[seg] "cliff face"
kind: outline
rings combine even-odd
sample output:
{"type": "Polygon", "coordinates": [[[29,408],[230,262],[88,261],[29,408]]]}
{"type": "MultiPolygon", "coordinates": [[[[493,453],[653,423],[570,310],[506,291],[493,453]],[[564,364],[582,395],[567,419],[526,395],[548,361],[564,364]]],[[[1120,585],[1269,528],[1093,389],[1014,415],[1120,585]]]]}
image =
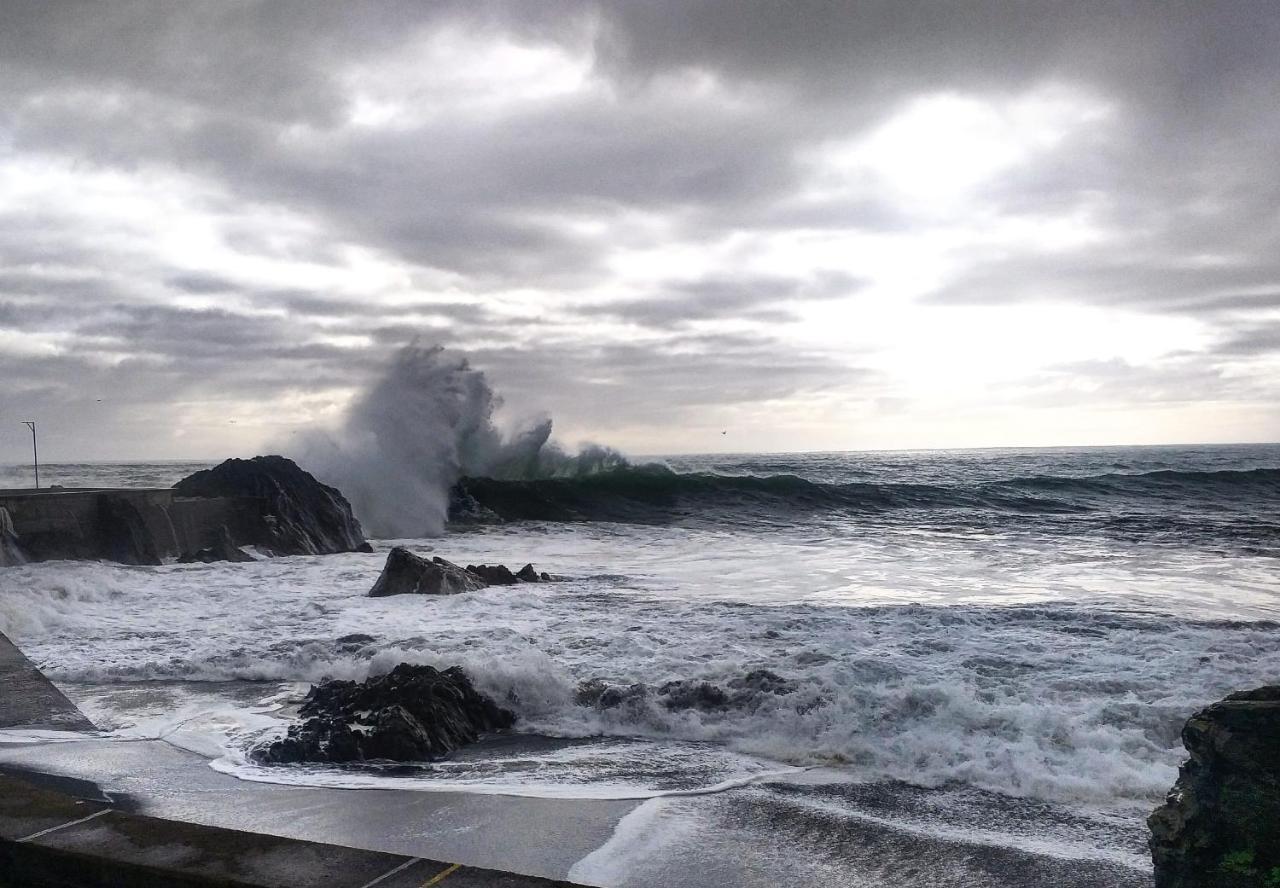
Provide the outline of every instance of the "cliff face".
{"type": "Polygon", "coordinates": [[[1195,714],[1184,727],[1182,739],[1190,755],[1166,801],[1148,818],[1157,888],[1280,888],[1280,686],[1270,686],[1233,694],[1195,714]]]}
{"type": "Polygon", "coordinates": [[[326,554],[367,549],[362,529],[345,497],[336,489],[321,483],[289,459],[279,456],[258,456],[249,460],[231,459],[213,468],[195,473],[174,485],[175,494],[185,497],[250,497],[263,502],[261,521],[252,531],[255,537],[251,542],[269,549],[276,555],[326,554]]]}

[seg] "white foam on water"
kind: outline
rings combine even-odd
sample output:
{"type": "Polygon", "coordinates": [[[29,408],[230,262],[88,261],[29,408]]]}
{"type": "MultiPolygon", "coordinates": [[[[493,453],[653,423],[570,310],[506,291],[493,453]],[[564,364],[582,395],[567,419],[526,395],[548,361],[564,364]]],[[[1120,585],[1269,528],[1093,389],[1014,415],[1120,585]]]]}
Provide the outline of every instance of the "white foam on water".
{"type": "MultiPolygon", "coordinates": [[[[404,662],[464,666],[479,688],[519,713],[523,730],[564,738],[640,738],[671,746],[664,767],[682,772],[681,743],[711,744],[740,757],[800,767],[835,765],[857,780],[901,780],[934,787],[957,781],[1008,795],[1064,802],[1128,804],[1161,798],[1183,756],[1177,733],[1189,713],[1232,690],[1280,680],[1280,635],[1273,624],[1214,620],[1227,611],[1258,619],[1272,614],[1276,586],[1250,558],[1224,558],[1210,570],[1201,558],[1166,552],[1157,559],[1093,559],[1088,551],[1047,549],[1042,559],[1004,550],[1002,540],[939,539],[928,547],[896,538],[834,543],[800,534],[753,535],[665,528],[531,526],[461,534],[415,547],[461,561],[531,561],[569,580],[446,597],[366,598],[385,553],[273,559],[257,563],[139,568],[90,563],[28,565],[0,571],[0,624],[55,681],[101,687],[185,683],[227,697],[214,683],[256,683],[262,694],[298,699],[308,683],[331,678],[361,680],[404,662]],[[598,677],[622,685],[688,679],[726,683],[762,667],[795,682],[792,694],[761,693],[730,709],[670,711],[656,695],[609,711],[574,705],[579,681],[598,677]],[[1230,611],[1217,604],[1232,594],[1239,600],[1230,611]],[[373,642],[338,640],[357,632],[373,642]]],[[[243,698],[193,703],[206,715],[160,700],[153,723],[134,727],[223,760],[282,728],[284,719],[243,698]]],[[[109,726],[112,701],[92,714],[109,726]]],[[[509,773],[487,781],[521,782],[509,773]]]]}

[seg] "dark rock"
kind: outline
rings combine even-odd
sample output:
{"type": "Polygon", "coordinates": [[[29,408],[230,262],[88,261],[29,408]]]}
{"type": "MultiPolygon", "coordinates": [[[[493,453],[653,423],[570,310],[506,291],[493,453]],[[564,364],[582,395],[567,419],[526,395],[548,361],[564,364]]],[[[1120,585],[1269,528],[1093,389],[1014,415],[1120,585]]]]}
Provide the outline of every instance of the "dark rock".
{"type": "Polygon", "coordinates": [[[105,494],[100,501],[97,516],[96,537],[102,556],[109,560],[128,565],[160,565],[162,560],[155,538],[141,511],[133,501],[125,497],[105,494]]]}
{"type": "Polygon", "coordinates": [[[193,553],[186,553],[179,558],[179,563],[197,563],[234,562],[241,563],[255,561],[253,557],[244,552],[235,545],[228,529],[224,526],[221,530],[220,538],[215,545],[197,551],[193,553]]]}
{"type": "Polygon", "coordinates": [[[644,684],[634,684],[627,686],[606,686],[596,698],[595,706],[602,710],[614,709],[626,705],[634,705],[643,703],[649,696],[649,687],[644,684]]]}
{"type": "Polygon", "coordinates": [[[670,710],[697,709],[703,711],[727,708],[729,697],[724,690],[708,682],[692,680],[680,680],[666,683],[659,687],[658,694],[665,699],[661,702],[670,710]]]}
{"type": "Polygon", "coordinates": [[[575,694],[575,704],[581,706],[596,706],[602,695],[610,686],[603,679],[594,678],[580,682],[575,694]]]}
{"type": "Polygon", "coordinates": [[[1181,734],[1189,755],[1165,803],[1148,818],[1156,888],[1273,888],[1280,885],[1280,685],[1232,694],[1190,717],[1181,734]]]}
{"type": "Polygon", "coordinates": [[[370,598],[406,594],[450,595],[485,588],[487,584],[478,576],[439,557],[428,560],[411,552],[407,548],[398,546],[392,549],[381,573],[369,593],[370,598]]]}
{"type": "Polygon", "coordinates": [[[188,497],[254,497],[263,501],[263,511],[259,525],[249,535],[255,538],[245,541],[261,545],[278,555],[319,554],[358,551],[365,543],[363,532],[348,502],[338,490],[321,483],[290,460],[280,456],[259,456],[249,460],[231,459],[213,468],[195,473],[173,486],[178,495],[188,497]]]}
{"type": "Polygon", "coordinates": [[[494,565],[480,565],[468,565],[465,570],[478,576],[490,585],[512,585],[522,582],[546,582],[551,581],[550,575],[544,572],[539,574],[532,564],[527,564],[514,574],[509,568],[502,564],[494,565]]]}
{"type": "Polygon", "coordinates": [[[465,570],[479,577],[489,585],[513,585],[521,581],[504,564],[492,565],[482,564],[480,565],[468,565],[465,570]]]}
{"type": "Polygon", "coordinates": [[[375,551],[369,542],[365,541],[356,546],[354,551],[366,554],[371,554],[375,551]]]}
{"type": "Polygon", "coordinates": [[[742,678],[732,679],[728,684],[730,688],[741,693],[771,693],[779,695],[790,694],[796,690],[796,683],[765,669],[752,671],[742,678]]]}
{"type": "Polygon", "coordinates": [[[756,709],[765,699],[793,693],[797,688],[796,683],[766,670],[755,670],[745,676],[728,681],[728,689],[704,680],[678,680],[665,683],[654,690],[644,684],[613,685],[598,677],[579,684],[574,701],[579,705],[605,710],[625,705],[640,705],[652,698],[671,711],[694,710],[705,712],[714,712],[732,709],[756,709]]]}
{"type": "Polygon", "coordinates": [[[376,641],[375,637],[371,635],[363,633],[353,633],[336,638],[335,642],[342,645],[364,645],[372,643],[376,641]]]}
{"type": "Polygon", "coordinates": [[[434,761],[479,738],[480,734],[512,727],[516,716],[476,690],[460,668],[454,667],[441,672],[429,666],[399,665],[389,674],[360,683],[336,680],[312,688],[299,710],[305,721],[290,727],[285,737],[253,751],[254,759],[267,763],[327,762],[336,763],[377,760],[405,762],[434,761]]]}

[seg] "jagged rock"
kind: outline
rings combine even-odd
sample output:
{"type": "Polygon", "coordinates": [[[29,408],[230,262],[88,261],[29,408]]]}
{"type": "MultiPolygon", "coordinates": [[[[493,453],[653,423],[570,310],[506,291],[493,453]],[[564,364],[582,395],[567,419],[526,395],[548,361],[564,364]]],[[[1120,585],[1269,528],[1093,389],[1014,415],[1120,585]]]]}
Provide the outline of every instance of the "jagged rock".
{"type": "Polygon", "coordinates": [[[454,667],[441,672],[429,666],[399,665],[389,674],[363,682],[333,681],[312,688],[299,709],[304,721],[289,728],[286,737],[254,750],[253,757],[265,763],[323,762],[334,763],[375,760],[415,762],[434,761],[479,738],[480,734],[512,727],[516,716],[476,690],[460,668],[454,667]]]}
{"type": "Polygon", "coordinates": [[[728,684],[730,688],[737,692],[736,696],[747,694],[770,693],[781,695],[793,693],[796,689],[795,682],[780,676],[766,669],[752,671],[742,678],[732,679],[728,684]]]}
{"type": "Polygon", "coordinates": [[[482,565],[468,565],[465,569],[479,577],[490,585],[512,585],[522,582],[549,582],[552,578],[548,573],[538,573],[532,564],[527,564],[517,572],[513,573],[509,568],[502,564],[494,565],[480,564],[482,565]]]}
{"type": "Polygon", "coordinates": [[[764,669],[753,671],[742,677],[728,681],[728,689],[707,681],[699,680],[678,680],[665,683],[654,689],[645,684],[613,685],[599,678],[584,681],[579,684],[575,697],[576,704],[606,710],[625,705],[638,705],[652,698],[671,711],[694,710],[705,712],[724,711],[730,709],[754,709],[770,695],[780,696],[792,693],[796,690],[796,683],[764,669]]]}
{"type": "Polygon", "coordinates": [[[100,502],[97,515],[96,537],[102,556],[109,560],[128,565],[158,565],[163,563],[154,535],[137,505],[129,499],[122,496],[104,495],[100,502]]]}
{"type": "Polygon", "coordinates": [[[1280,885],[1280,686],[1270,686],[1232,694],[1192,716],[1183,729],[1182,740],[1190,755],[1165,803],[1148,818],[1156,888],[1275,888],[1280,885]]]}
{"type": "Polygon", "coordinates": [[[659,696],[663,697],[663,705],[670,710],[696,709],[704,711],[727,708],[729,698],[723,689],[708,682],[691,680],[680,680],[663,684],[658,690],[659,696]]]}
{"type": "Polygon", "coordinates": [[[374,643],[376,640],[374,636],[363,633],[352,633],[334,639],[337,644],[345,646],[352,646],[356,647],[374,643]]]}
{"type": "Polygon", "coordinates": [[[0,567],[17,565],[25,563],[27,559],[22,551],[10,514],[5,508],[0,507],[0,567]]]}
{"type": "Polygon", "coordinates": [[[221,530],[219,540],[212,546],[189,553],[184,554],[177,560],[184,564],[197,563],[234,562],[238,563],[251,562],[255,560],[252,556],[244,552],[235,545],[228,529],[224,526],[221,530]]]}
{"type": "Polygon", "coordinates": [[[428,560],[411,552],[407,548],[398,546],[392,549],[381,573],[369,593],[370,598],[404,594],[449,595],[486,588],[486,582],[478,576],[439,557],[428,560]]]}
{"type": "Polygon", "coordinates": [[[467,565],[466,571],[480,577],[487,585],[515,585],[521,580],[504,565],[492,565],[482,564],[480,565],[467,565]]]}
{"type": "Polygon", "coordinates": [[[527,564],[514,575],[519,579],[525,582],[546,582],[551,581],[550,575],[545,572],[540,573],[536,571],[532,564],[527,564]]]}
{"type": "Polygon", "coordinates": [[[320,482],[289,459],[279,456],[259,456],[248,460],[230,459],[213,468],[195,473],[173,486],[178,495],[188,497],[254,497],[265,501],[259,528],[253,529],[251,542],[261,545],[278,555],[323,554],[368,550],[362,530],[347,500],[339,491],[320,482]]]}

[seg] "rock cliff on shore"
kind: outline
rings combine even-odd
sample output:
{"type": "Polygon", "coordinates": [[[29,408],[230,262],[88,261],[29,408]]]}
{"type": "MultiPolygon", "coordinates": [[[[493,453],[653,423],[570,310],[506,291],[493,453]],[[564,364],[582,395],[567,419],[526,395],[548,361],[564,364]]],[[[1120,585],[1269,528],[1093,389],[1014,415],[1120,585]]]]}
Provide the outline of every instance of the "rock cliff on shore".
{"type": "Polygon", "coordinates": [[[1280,888],[1280,685],[1232,694],[1190,717],[1181,736],[1190,755],[1167,799],[1148,819],[1157,888],[1280,888]]]}
{"type": "Polygon", "coordinates": [[[461,746],[477,741],[481,734],[512,727],[516,716],[476,690],[459,667],[439,671],[431,667],[401,664],[388,674],[364,682],[332,681],[312,688],[299,710],[305,721],[289,728],[287,736],[255,751],[254,756],[261,762],[281,764],[304,762],[341,763],[374,760],[405,762],[429,762],[446,756],[461,746]]]}
{"type": "Polygon", "coordinates": [[[321,483],[289,459],[279,456],[259,456],[248,460],[230,459],[213,468],[194,473],[173,486],[177,495],[187,497],[251,497],[263,501],[264,508],[256,527],[247,529],[250,539],[236,540],[238,544],[259,545],[277,555],[322,554],[369,550],[362,530],[347,499],[337,490],[321,483]]]}

